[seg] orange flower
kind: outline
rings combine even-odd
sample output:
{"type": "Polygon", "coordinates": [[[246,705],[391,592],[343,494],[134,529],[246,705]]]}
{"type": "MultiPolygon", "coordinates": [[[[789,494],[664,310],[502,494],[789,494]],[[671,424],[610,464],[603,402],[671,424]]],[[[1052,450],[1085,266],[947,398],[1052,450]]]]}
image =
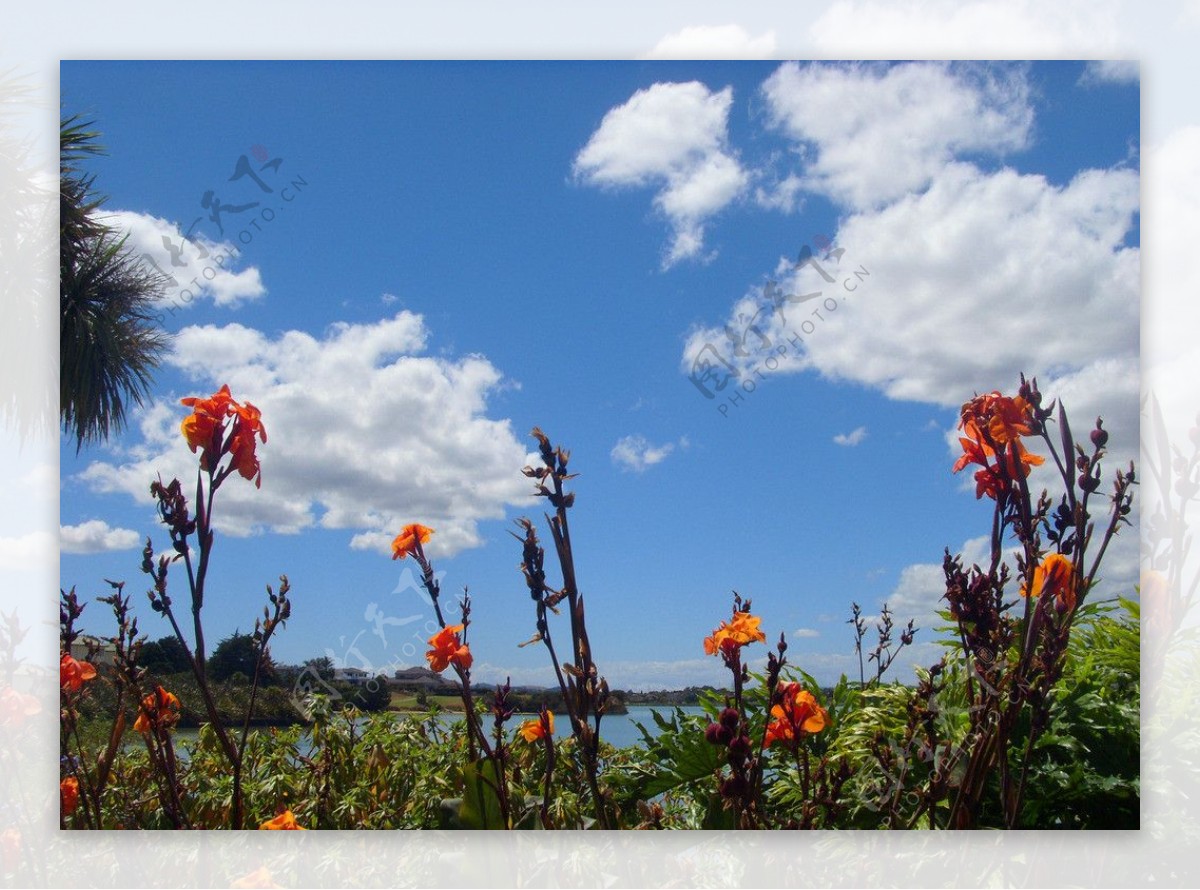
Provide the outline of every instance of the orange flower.
{"type": "Polygon", "coordinates": [[[209,398],[186,397],[180,400],[182,405],[193,408],[193,414],[183,420],[181,429],[193,454],[199,446],[201,450],[201,468],[209,469],[208,461],[211,452],[220,452],[225,420],[229,413],[233,400],[227,384],[209,398]]]}
{"type": "Polygon", "coordinates": [[[1041,563],[1034,571],[1031,584],[1022,586],[1020,593],[1023,597],[1031,594],[1035,597],[1048,593],[1054,596],[1059,604],[1070,610],[1074,609],[1076,604],[1076,595],[1073,563],[1066,557],[1058,553],[1051,553],[1045,557],[1041,563]]]}
{"type": "Polygon", "coordinates": [[[22,837],[20,831],[14,827],[9,827],[0,832],[0,870],[6,873],[15,873],[20,862],[22,849],[22,837]]]}
{"type": "Polygon", "coordinates": [[[69,816],[73,813],[77,806],[79,797],[79,781],[74,777],[66,777],[60,783],[60,802],[63,816],[69,816]]]}
{"type": "Polygon", "coordinates": [[[247,480],[254,479],[257,487],[261,487],[261,468],[255,452],[255,435],[265,444],[267,436],[261,420],[261,412],[251,403],[242,404],[233,399],[227,384],[207,399],[189,397],[181,399],[181,405],[192,407],[193,413],[182,421],[181,429],[192,453],[201,448],[201,467],[209,471],[227,450],[232,454],[231,469],[235,469],[247,480]],[[228,444],[223,441],[226,421],[231,415],[235,419],[228,444]]]}
{"type": "Polygon", "coordinates": [[[419,524],[409,524],[403,528],[399,535],[392,542],[393,554],[393,559],[402,559],[411,553],[416,553],[418,545],[427,543],[435,530],[419,524]]]}
{"type": "Polygon", "coordinates": [[[271,872],[266,866],[259,866],[257,869],[232,882],[230,887],[237,888],[279,888],[283,885],[274,882],[271,872]]]}
{"type": "Polygon", "coordinates": [[[19,726],[27,717],[35,715],[41,712],[41,704],[37,698],[20,692],[11,687],[5,686],[0,689],[0,726],[19,726]]]}
{"type": "Polygon", "coordinates": [[[554,716],[552,712],[544,711],[544,718],[540,715],[536,718],[523,722],[519,728],[519,732],[527,742],[533,743],[545,738],[548,734],[552,737],[554,726],[554,716]]]}
{"type": "Polygon", "coordinates": [[[261,470],[259,461],[256,455],[256,433],[265,445],[268,437],[261,422],[261,412],[248,401],[244,406],[233,401],[232,408],[236,418],[230,442],[230,451],[232,456],[231,467],[236,470],[247,480],[254,479],[257,487],[261,487],[261,470]]]}
{"type": "Polygon", "coordinates": [[[994,392],[976,398],[963,405],[959,427],[968,435],[958,439],[964,451],[953,466],[953,472],[957,473],[969,464],[977,464],[982,468],[975,473],[977,499],[986,494],[994,499],[1007,488],[1010,482],[1019,477],[1028,477],[1031,467],[1041,465],[1045,459],[1026,451],[1019,437],[1032,432],[1033,408],[1023,397],[1009,398],[994,392]],[[989,458],[996,458],[995,463],[989,462],[989,458]]]}
{"type": "Polygon", "coordinates": [[[230,886],[234,888],[279,888],[283,885],[275,883],[269,869],[265,866],[259,866],[257,869],[232,882],[230,886]]]}
{"type": "Polygon", "coordinates": [[[723,623],[703,642],[706,654],[713,655],[719,652],[731,653],[733,649],[754,642],[766,642],[765,635],[759,627],[762,619],[747,612],[735,612],[732,621],[723,623]]]}
{"type": "Polygon", "coordinates": [[[980,430],[985,430],[996,445],[1002,446],[1021,435],[1032,435],[1033,408],[1021,395],[1014,398],[1001,395],[997,390],[977,397],[962,406],[960,428],[977,441],[984,440],[980,430]]]}
{"type": "Polygon", "coordinates": [[[60,687],[74,691],[78,691],[84,682],[93,679],[97,676],[96,669],[90,663],[78,661],[65,652],[60,658],[60,687]]]}
{"type": "Polygon", "coordinates": [[[806,733],[816,733],[821,731],[828,725],[828,714],[816,701],[813,695],[796,682],[783,683],[779,690],[782,696],[782,701],[771,708],[771,716],[775,719],[767,726],[765,740],[768,747],[779,741],[791,742],[801,737],[806,733]]]}
{"type": "Polygon", "coordinates": [[[178,698],[173,694],[167,691],[161,686],[157,686],[155,692],[144,697],[133,727],[135,731],[145,734],[150,732],[153,727],[164,728],[172,727],[178,722],[180,704],[178,698]]]}
{"type": "Polygon", "coordinates": [[[439,673],[443,671],[452,663],[465,670],[470,668],[473,660],[468,645],[462,644],[458,633],[466,629],[463,624],[444,627],[428,641],[431,647],[426,656],[432,670],[439,673]]]}
{"type": "Polygon", "coordinates": [[[275,817],[262,823],[259,830],[306,830],[296,822],[294,815],[290,809],[286,809],[275,817]]]}

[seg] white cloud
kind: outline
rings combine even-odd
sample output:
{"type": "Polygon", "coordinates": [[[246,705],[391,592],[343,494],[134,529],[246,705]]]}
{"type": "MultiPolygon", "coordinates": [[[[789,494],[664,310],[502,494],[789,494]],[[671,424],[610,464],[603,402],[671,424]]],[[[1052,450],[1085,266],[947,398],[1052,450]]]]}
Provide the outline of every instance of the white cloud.
{"type": "Polygon", "coordinates": [[[132,549],[141,544],[141,538],[138,532],[130,529],[110,527],[104,520],[93,519],[74,526],[65,525],[60,527],[60,548],[63,553],[86,554],[132,549]]]}
{"type": "Polygon", "coordinates": [[[705,222],[739,196],[749,184],[749,176],[727,148],[728,118],[733,96],[731,87],[715,93],[696,81],[685,83],[657,83],[634,94],[627,102],[608,111],[599,126],[574,161],[574,176],[584,183],[602,187],[656,187],[655,207],[667,218],[674,236],[664,259],[664,269],[681,260],[702,257],[705,222]]]}
{"type": "Polygon", "coordinates": [[[665,36],[642,58],[649,59],[767,59],[773,57],[776,51],[775,31],[768,31],[757,37],[753,37],[738,24],[719,26],[689,26],[665,36]]]}
{"type": "Polygon", "coordinates": [[[976,392],[1013,389],[1021,371],[1072,392],[1075,413],[1096,411],[1134,430],[1139,342],[1139,251],[1122,244],[1138,206],[1138,174],[1128,170],[1084,170],[1065,186],[1055,186],[1041,177],[1004,170],[990,176],[967,164],[949,164],[924,195],[910,195],[881,210],[861,213],[844,220],[835,240],[847,252],[822,264],[834,283],[825,282],[811,265],[779,276],[784,295],[823,294],[821,301],[772,305],[757,288],[735,303],[725,324],[692,331],[681,360],[687,373],[707,343],[722,353],[728,364],[742,373],[781,373],[813,368],[826,378],[865,384],[891,397],[956,407],[976,392]],[[1094,385],[1098,403],[1079,387],[1069,385],[1074,374],[1094,385]],[[729,331],[746,337],[743,356],[733,354],[729,331]],[[776,359],[773,351],[790,342],[784,355],[776,359]],[[866,270],[868,276],[856,281],[853,271],[866,270]],[[814,307],[823,314],[820,322],[812,318],[814,307]]]}
{"type": "MultiPolygon", "coordinates": [[[[1045,405],[1056,402],[1056,410],[1047,428],[1057,450],[1061,453],[1057,406],[1065,408],[1073,438],[1090,449],[1089,437],[1097,418],[1102,416],[1109,439],[1101,466],[1105,481],[1102,490],[1106,493],[1117,469],[1126,470],[1130,462],[1139,463],[1139,414],[1140,382],[1136,356],[1123,359],[1099,360],[1079,370],[1056,377],[1052,375],[1037,381],[1045,405]]],[[[1056,467],[1039,438],[1026,442],[1031,451],[1047,458],[1042,466],[1033,468],[1029,478],[1029,488],[1035,493],[1041,490],[1061,491],[1063,483],[1056,467]]],[[[956,460],[962,452],[957,426],[944,432],[948,451],[948,460],[956,460]]],[[[974,471],[979,467],[971,466],[961,470],[962,490],[975,493],[974,471]]],[[[1139,510],[1136,498],[1131,521],[1136,523],[1139,510]]],[[[1002,388],[1011,395],[1015,390],[1014,385],[1002,388]]]]}
{"type": "Polygon", "coordinates": [[[861,443],[867,436],[868,431],[866,426],[860,426],[848,434],[838,434],[833,437],[833,441],[837,444],[843,446],[852,447],[861,443]]]}
{"type": "Polygon", "coordinates": [[[814,629],[808,628],[798,628],[792,635],[797,638],[808,639],[820,637],[820,632],[814,629]]]}
{"type": "Polygon", "coordinates": [[[184,308],[197,299],[211,299],[216,306],[233,308],[244,302],[258,299],[266,293],[258,268],[253,266],[234,271],[239,262],[239,250],[230,242],[215,242],[203,235],[194,234],[187,242],[177,224],[151,215],[129,211],[115,211],[100,215],[99,220],[116,230],[128,233],[127,246],[149,266],[151,261],[174,281],[165,291],[160,304],[184,308]]]}
{"type": "Polygon", "coordinates": [[[860,210],[874,207],[925,187],[955,154],[966,151],[997,155],[1025,147],[1033,117],[1022,67],[991,68],[980,64],[914,63],[889,66],[877,63],[829,64],[783,64],[762,86],[771,122],[796,141],[805,164],[804,187],[860,210]]]}
{"type": "MultiPolygon", "coordinates": [[[[620,438],[610,453],[614,463],[626,470],[641,472],[649,467],[659,463],[672,453],[675,447],[675,443],[667,443],[659,446],[651,445],[645,437],[640,435],[631,435],[620,438]]],[[[689,444],[685,436],[680,442],[681,447],[686,448],[689,444]]]]}
{"type": "MultiPolygon", "coordinates": [[[[198,383],[192,394],[205,394],[228,382],[235,397],[260,407],[269,440],[258,448],[264,473],[261,491],[235,476],[219,490],[215,521],[226,533],[244,535],[266,529],[289,534],[313,527],[352,530],[351,546],[385,552],[401,525],[417,521],[437,530],[428,552],[441,557],[480,544],[478,520],[503,517],[506,504],[526,503],[531,487],[520,471],[532,459],[506,421],[487,418],[487,396],[501,384],[501,373],[480,355],[453,360],[420,356],[428,336],[421,317],[406,311],[372,324],[335,324],[320,339],[293,329],[274,338],[240,325],[187,327],[178,334],[170,361],[198,383]]],[[[193,479],[196,462],[178,431],[185,412],[174,398],[153,403],[141,419],[142,443],[132,448],[125,463],[94,462],[80,476],[99,492],[123,492],[145,502],[148,482],[161,472],[163,478],[193,479]]]]}
{"type": "Polygon", "coordinates": [[[802,194],[805,186],[804,178],[793,172],[773,182],[755,187],[755,202],[765,209],[771,209],[778,210],[784,213],[791,213],[799,209],[803,206],[802,194]]]}
{"type": "Polygon", "coordinates": [[[1140,63],[1136,60],[1103,60],[1088,62],[1078,82],[1082,85],[1088,85],[1109,83],[1118,84],[1138,83],[1140,79],[1140,63]]]}
{"type": "MultiPolygon", "coordinates": [[[[906,627],[908,620],[913,620],[916,627],[929,631],[943,623],[936,613],[948,607],[943,598],[946,591],[945,577],[941,560],[937,562],[912,564],[902,569],[897,584],[885,600],[898,625],[906,627]]],[[[990,557],[990,539],[985,535],[965,541],[958,551],[952,551],[952,555],[962,555],[963,567],[968,570],[973,564],[985,565],[990,557]]]]}
{"type": "Polygon", "coordinates": [[[9,569],[32,570],[38,566],[53,562],[57,554],[54,538],[49,532],[37,531],[17,536],[8,536],[0,537],[0,568],[9,569]]]}
{"type": "MultiPolygon", "coordinates": [[[[919,637],[927,642],[935,638],[934,630],[943,623],[937,612],[947,609],[945,577],[941,560],[936,562],[912,564],[902,569],[897,584],[885,600],[898,626],[905,626],[910,619],[924,632],[919,637]]],[[[1125,527],[1115,536],[1107,549],[1089,601],[1109,600],[1118,596],[1134,596],[1134,585],[1138,583],[1139,543],[1135,524],[1133,528],[1125,527]]],[[[952,556],[961,556],[964,571],[977,564],[986,570],[990,562],[990,538],[986,535],[966,540],[957,551],[951,548],[952,556]]],[[[1019,599],[1020,579],[1016,561],[1017,548],[1010,538],[1002,558],[1009,569],[1010,580],[1005,590],[1006,600],[1019,599]]],[[[1100,531],[1098,530],[1088,551],[1089,567],[1099,551],[1100,531]]],[[[1097,527],[1106,519],[1101,510],[1094,510],[1097,527]]]]}
{"type": "Polygon", "coordinates": [[[1183,413],[1169,415],[1191,418],[1195,411],[1194,398],[1195,387],[1189,375],[1155,374],[1155,366],[1176,362],[1186,368],[1188,356],[1194,357],[1197,346],[1195,332],[1200,325],[1200,302],[1189,299],[1166,299],[1167,294],[1200,293],[1200,267],[1194,259],[1194,233],[1200,230],[1200,166],[1195,163],[1200,154],[1200,126],[1190,126],[1172,133],[1167,140],[1146,152],[1145,165],[1154,174],[1146,178],[1145,228],[1156,235],[1144,245],[1147,292],[1161,295],[1160,299],[1147,301],[1144,320],[1146,370],[1165,384],[1178,383],[1186,400],[1176,406],[1183,413]]]}
{"type": "Polygon", "coordinates": [[[1126,37],[1127,29],[1118,20],[1119,3],[1109,0],[1060,0],[1052,5],[1032,0],[839,0],[831,5],[808,29],[820,50],[814,54],[826,57],[894,58],[898,46],[911,58],[950,58],[962,56],[965,46],[978,58],[1011,58],[1018,46],[1021,58],[1078,58],[1082,46],[1088,55],[1107,55],[1126,37]]]}

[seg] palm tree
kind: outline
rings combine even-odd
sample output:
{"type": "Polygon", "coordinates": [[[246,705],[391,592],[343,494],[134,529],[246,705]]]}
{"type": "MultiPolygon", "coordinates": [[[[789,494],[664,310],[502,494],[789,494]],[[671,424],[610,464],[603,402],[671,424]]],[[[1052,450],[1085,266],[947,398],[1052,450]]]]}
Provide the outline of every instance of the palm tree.
{"type": "Polygon", "coordinates": [[[48,289],[52,284],[52,241],[55,212],[53,191],[40,175],[33,138],[23,135],[26,110],[37,106],[37,91],[23,79],[8,71],[0,72],[0,302],[8,322],[0,337],[0,416],[6,429],[15,432],[22,441],[54,431],[53,409],[57,406],[55,371],[45,339],[50,325],[48,289]]]}
{"type": "Polygon", "coordinates": [[[125,426],[130,405],[143,403],[149,392],[151,373],[159,364],[170,337],[154,323],[153,306],[166,285],[160,273],[145,266],[125,245],[125,239],[96,219],[104,198],[93,193],[94,178],[79,170],[83,159],[104,153],[92,124],[74,116],[60,122],[60,411],[64,431],[75,437],[78,451],[84,443],[104,439],[125,426]]]}

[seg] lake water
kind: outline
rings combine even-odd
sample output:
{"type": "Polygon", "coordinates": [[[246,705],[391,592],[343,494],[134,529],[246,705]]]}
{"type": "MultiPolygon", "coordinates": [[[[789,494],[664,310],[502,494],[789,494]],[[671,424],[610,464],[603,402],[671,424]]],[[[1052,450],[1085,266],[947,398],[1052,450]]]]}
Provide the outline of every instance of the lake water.
{"type": "MultiPolygon", "coordinates": [[[[653,737],[660,732],[651,712],[656,710],[669,718],[673,711],[672,706],[630,705],[627,714],[609,714],[601,720],[601,739],[617,747],[624,747],[641,743],[642,737],[637,725],[641,723],[653,737]]],[[[564,715],[556,715],[554,737],[560,739],[570,735],[570,724],[564,715]]],[[[199,732],[195,729],[178,729],[175,734],[177,743],[194,743],[199,732]]],[[[534,715],[518,714],[509,723],[510,728],[519,726],[521,722],[530,719],[534,715]]],[[[681,706],[685,714],[701,714],[704,710],[698,706],[681,706]]],[[[440,720],[457,721],[463,719],[461,714],[446,713],[440,720]]],[[[398,720],[409,715],[397,715],[398,720]]],[[[490,727],[490,721],[486,721],[485,726],[490,727]]]]}

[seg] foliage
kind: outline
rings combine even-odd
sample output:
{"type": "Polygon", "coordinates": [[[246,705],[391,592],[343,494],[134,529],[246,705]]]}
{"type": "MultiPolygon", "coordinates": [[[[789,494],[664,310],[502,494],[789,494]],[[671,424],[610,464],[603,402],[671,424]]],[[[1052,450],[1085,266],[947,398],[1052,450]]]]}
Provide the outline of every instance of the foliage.
{"type": "MultiPolygon", "coordinates": [[[[251,635],[241,633],[235,632],[218,643],[208,661],[208,675],[215,683],[227,680],[236,675],[240,675],[244,680],[254,675],[260,656],[255,641],[251,635]]],[[[275,683],[275,669],[268,651],[261,654],[260,683],[265,686],[275,683]]]]}
{"type": "Polygon", "coordinates": [[[152,609],[170,623],[174,636],[146,644],[119,581],[105,598],[116,619],[115,664],[103,670],[69,656],[83,609],[74,590],[61,592],[61,826],[84,828],[440,828],[445,829],[730,828],[1137,828],[1139,795],[1139,608],[1132,600],[1097,602],[1091,596],[1103,553],[1129,512],[1134,471],[1116,473],[1107,522],[1097,528],[1088,501],[1098,487],[1107,434],[1098,420],[1088,449],[1073,440],[1064,409],[1057,407],[1061,451],[1047,432],[1052,414],[1035,387],[1022,379],[1021,396],[980,395],[963,407],[964,454],[955,470],[976,464],[977,495],[993,501],[991,564],[984,570],[945,553],[944,657],[906,685],[885,675],[919,628],[897,624],[886,603],[874,625],[876,645],[865,645],[872,625],[856,602],[851,608],[859,675],[826,689],[788,657],[784,634],[769,648],[763,673],[751,672],[748,647],[769,642],[751,603],[734,592],[731,612],[702,644],[730,672],[731,692],[699,691],[702,714],[656,711],[639,744],[619,751],[603,740],[603,718],[623,707],[602,678],[590,647],[583,599],[578,590],[569,529],[568,454],[535,429],[542,465],[524,471],[555,512],[547,518],[562,582],[552,585],[533,523],[520,519],[521,571],[533,605],[534,629],[559,683],[536,703],[504,684],[487,691],[473,688],[470,597],[459,600],[459,622],[447,622],[434,569],[424,550],[435,530],[412,522],[393,541],[393,557],[415,560],[438,621],[427,656],[432,672],[454,671],[461,710],[449,716],[435,703],[418,716],[381,713],[392,697],[385,677],[355,687],[334,681],[328,658],[276,671],[269,655],[269,640],[291,614],[286,575],[249,634],[233,633],[206,660],[201,617],[212,534],[213,494],[233,474],[261,483],[256,443],[267,439],[256,407],[234,401],[226,386],[208,399],[183,399],[194,410],[181,429],[200,459],[194,505],[176,481],[151,485],[174,553],[155,558],[148,540],[143,559],[152,609]],[[1039,434],[1065,485],[1061,500],[1030,496],[1028,469],[1044,461],[1021,441],[1039,434]],[[186,572],[195,646],[182,634],[169,588],[170,567],[181,561],[186,572]],[[249,729],[300,712],[311,725],[249,729]],[[1017,544],[1017,585],[1003,556],[1011,538],[1017,544]],[[195,742],[178,745],[178,727],[199,726],[195,742]],[[535,703],[537,710],[518,724],[514,715],[535,703]]]}
{"type": "Polygon", "coordinates": [[[143,403],[169,338],[154,322],[153,307],[166,285],[165,275],[146,267],[125,242],[125,238],[96,220],[104,198],[95,194],[95,178],[80,169],[86,159],[104,153],[90,124],[75,117],[62,120],[60,130],[60,410],[63,429],[76,440],[77,450],[86,442],[103,440],[124,426],[129,408],[143,403]]]}
{"type": "Polygon", "coordinates": [[[162,677],[190,670],[190,660],[184,647],[174,636],[165,636],[153,641],[144,643],[141,649],[140,665],[155,676],[162,677]]]}

